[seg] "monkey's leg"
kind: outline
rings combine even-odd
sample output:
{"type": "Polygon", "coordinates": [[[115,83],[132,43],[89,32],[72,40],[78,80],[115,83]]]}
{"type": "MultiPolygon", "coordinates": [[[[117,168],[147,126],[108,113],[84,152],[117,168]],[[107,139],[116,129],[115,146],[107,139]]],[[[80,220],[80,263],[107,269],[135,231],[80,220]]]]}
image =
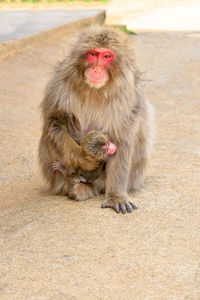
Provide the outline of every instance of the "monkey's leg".
{"type": "Polygon", "coordinates": [[[152,108],[148,102],[145,104],[147,105],[147,109],[146,114],[143,119],[143,122],[141,122],[140,127],[138,131],[138,137],[135,141],[133,147],[133,152],[131,165],[129,177],[128,187],[128,191],[137,190],[139,189],[143,186],[144,182],[144,173],[150,154],[152,147],[152,141],[154,137],[154,116],[152,108]]]}
{"type": "Polygon", "coordinates": [[[138,142],[137,143],[134,148],[134,151],[132,159],[130,172],[129,176],[128,187],[128,191],[134,191],[138,190],[143,187],[144,181],[144,173],[148,158],[148,154],[145,143],[144,145],[138,142]]]}
{"type": "Polygon", "coordinates": [[[136,163],[133,160],[129,178],[128,190],[129,192],[133,191],[136,191],[142,188],[144,184],[144,172],[146,165],[146,160],[145,158],[141,158],[141,160],[136,163]]]}
{"type": "Polygon", "coordinates": [[[94,193],[91,186],[87,184],[83,183],[74,183],[76,184],[71,184],[68,190],[68,194],[69,198],[79,201],[83,201],[93,197],[94,195],[94,193]]]}
{"type": "Polygon", "coordinates": [[[99,195],[105,193],[106,179],[106,174],[104,170],[101,175],[93,182],[92,181],[92,185],[93,191],[95,195],[99,195]]]}
{"type": "Polygon", "coordinates": [[[130,164],[132,159],[133,151],[133,145],[134,135],[137,132],[133,132],[134,126],[130,128],[126,128],[126,134],[124,134],[123,140],[118,143],[116,155],[111,159],[107,162],[106,173],[106,191],[105,200],[102,204],[101,208],[105,208],[109,207],[114,209],[118,213],[122,212],[124,215],[126,212],[130,213],[138,207],[132,202],[132,200],[128,194],[128,182],[130,170],[130,164]]]}
{"type": "Polygon", "coordinates": [[[60,172],[52,172],[52,169],[51,171],[52,173],[51,177],[50,188],[53,193],[56,194],[66,195],[67,189],[68,191],[69,182],[65,178],[60,172]]]}
{"type": "MultiPolygon", "coordinates": [[[[62,176],[58,175],[61,173],[57,173],[57,177],[59,178],[53,177],[58,180],[56,180],[52,189],[56,194],[67,195],[68,197],[69,193],[75,192],[75,185],[76,185],[82,182],[87,182],[87,179],[82,176],[77,175],[69,176],[62,176]]],[[[82,200],[76,199],[80,201],[82,200]]]]}

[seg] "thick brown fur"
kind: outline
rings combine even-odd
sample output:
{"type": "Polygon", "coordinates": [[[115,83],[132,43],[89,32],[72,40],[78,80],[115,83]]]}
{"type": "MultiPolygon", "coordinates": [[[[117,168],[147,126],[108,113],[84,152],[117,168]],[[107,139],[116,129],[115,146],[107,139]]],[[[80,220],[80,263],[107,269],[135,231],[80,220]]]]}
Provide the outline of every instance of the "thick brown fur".
{"type": "Polygon", "coordinates": [[[93,190],[92,185],[105,171],[105,162],[108,160],[109,156],[106,149],[102,148],[109,142],[109,138],[101,132],[97,131],[91,131],[84,136],[81,142],[82,151],[83,159],[83,169],[84,167],[84,158],[86,162],[90,161],[93,166],[93,170],[87,171],[78,167],[70,168],[69,170],[68,166],[63,165],[59,162],[56,161],[52,163],[52,168],[54,172],[60,172],[64,177],[66,181],[68,187],[66,191],[66,195],[73,199],[80,201],[88,199],[89,195],[95,195],[93,190]],[[86,188],[89,194],[84,192],[81,196],[79,191],[82,186],[82,189],[86,188]],[[87,183],[88,187],[84,186],[84,183],[87,183]]]}
{"type": "MultiPolygon", "coordinates": [[[[153,112],[150,103],[143,97],[140,87],[140,82],[134,59],[134,43],[133,38],[119,31],[104,26],[100,27],[89,27],[82,31],[75,39],[69,54],[57,67],[52,78],[48,84],[42,106],[42,111],[44,123],[43,132],[40,142],[39,151],[39,156],[43,174],[53,191],[57,193],[65,193],[65,179],[59,174],[53,173],[50,166],[52,161],[60,161],[64,164],[82,166],[82,159],[80,147],[70,134],[67,128],[67,124],[60,121],[62,115],[72,114],[79,120],[82,133],[88,125],[90,129],[102,131],[110,137],[117,147],[117,152],[115,156],[110,158],[106,166],[106,171],[93,185],[92,190],[96,193],[105,189],[105,201],[101,207],[111,207],[122,213],[131,212],[134,207],[128,192],[139,188],[143,185],[144,171],[149,155],[152,142],[153,124],[152,120],[153,112]],[[88,85],[84,76],[84,72],[87,67],[85,56],[87,51],[95,48],[105,48],[113,50],[116,56],[108,70],[109,79],[103,87],[97,89],[88,85]]],[[[90,172],[91,166],[88,161],[86,169],[90,172]]]]}

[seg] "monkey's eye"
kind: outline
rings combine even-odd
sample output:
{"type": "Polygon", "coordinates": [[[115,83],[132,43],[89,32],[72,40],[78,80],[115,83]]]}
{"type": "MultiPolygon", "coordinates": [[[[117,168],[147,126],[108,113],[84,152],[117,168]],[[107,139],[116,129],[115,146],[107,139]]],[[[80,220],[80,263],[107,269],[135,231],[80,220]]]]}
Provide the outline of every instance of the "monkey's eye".
{"type": "Polygon", "coordinates": [[[104,56],[106,59],[110,58],[112,56],[108,54],[104,56]]]}
{"type": "Polygon", "coordinates": [[[97,56],[97,53],[96,52],[92,52],[91,55],[93,56],[97,56]]]}

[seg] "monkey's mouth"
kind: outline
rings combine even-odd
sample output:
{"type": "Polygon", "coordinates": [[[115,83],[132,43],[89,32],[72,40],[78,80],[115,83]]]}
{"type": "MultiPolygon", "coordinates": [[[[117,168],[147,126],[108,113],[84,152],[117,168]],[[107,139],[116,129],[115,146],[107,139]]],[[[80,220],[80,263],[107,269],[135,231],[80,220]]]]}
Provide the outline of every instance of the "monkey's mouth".
{"type": "Polygon", "coordinates": [[[86,82],[86,83],[90,86],[94,88],[98,88],[101,87],[107,82],[108,78],[108,74],[104,72],[99,73],[97,74],[92,73],[91,75],[87,69],[85,74],[86,82]]]}
{"type": "Polygon", "coordinates": [[[105,84],[107,80],[104,81],[100,80],[96,80],[92,79],[91,80],[88,78],[86,78],[86,83],[92,88],[98,88],[96,89],[103,87],[105,84]]]}
{"type": "Polygon", "coordinates": [[[100,84],[104,83],[104,80],[100,79],[95,79],[89,78],[89,81],[92,83],[96,84],[100,84]]]}
{"type": "Polygon", "coordinates": [[[89,83],[90,81],[91,83],[99,85],[100,84],[104,84],[107,80],[107,76],[102,76],[98,75],[100,76],[97,76],[93,77],[95,76],[92,77],[88,76],[89,83]]]}

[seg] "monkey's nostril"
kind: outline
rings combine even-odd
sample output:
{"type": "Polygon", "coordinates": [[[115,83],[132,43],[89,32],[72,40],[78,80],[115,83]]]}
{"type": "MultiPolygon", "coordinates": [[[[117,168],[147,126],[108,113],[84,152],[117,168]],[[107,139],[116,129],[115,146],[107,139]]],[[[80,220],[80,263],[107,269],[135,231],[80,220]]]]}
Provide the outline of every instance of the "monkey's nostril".
{"type": "Polygon", "coordinates": [[[102,71],[103,70],[99,67],[97,65],[94,69],[94,72],[98,74],[100,74],[102,71]]]}

